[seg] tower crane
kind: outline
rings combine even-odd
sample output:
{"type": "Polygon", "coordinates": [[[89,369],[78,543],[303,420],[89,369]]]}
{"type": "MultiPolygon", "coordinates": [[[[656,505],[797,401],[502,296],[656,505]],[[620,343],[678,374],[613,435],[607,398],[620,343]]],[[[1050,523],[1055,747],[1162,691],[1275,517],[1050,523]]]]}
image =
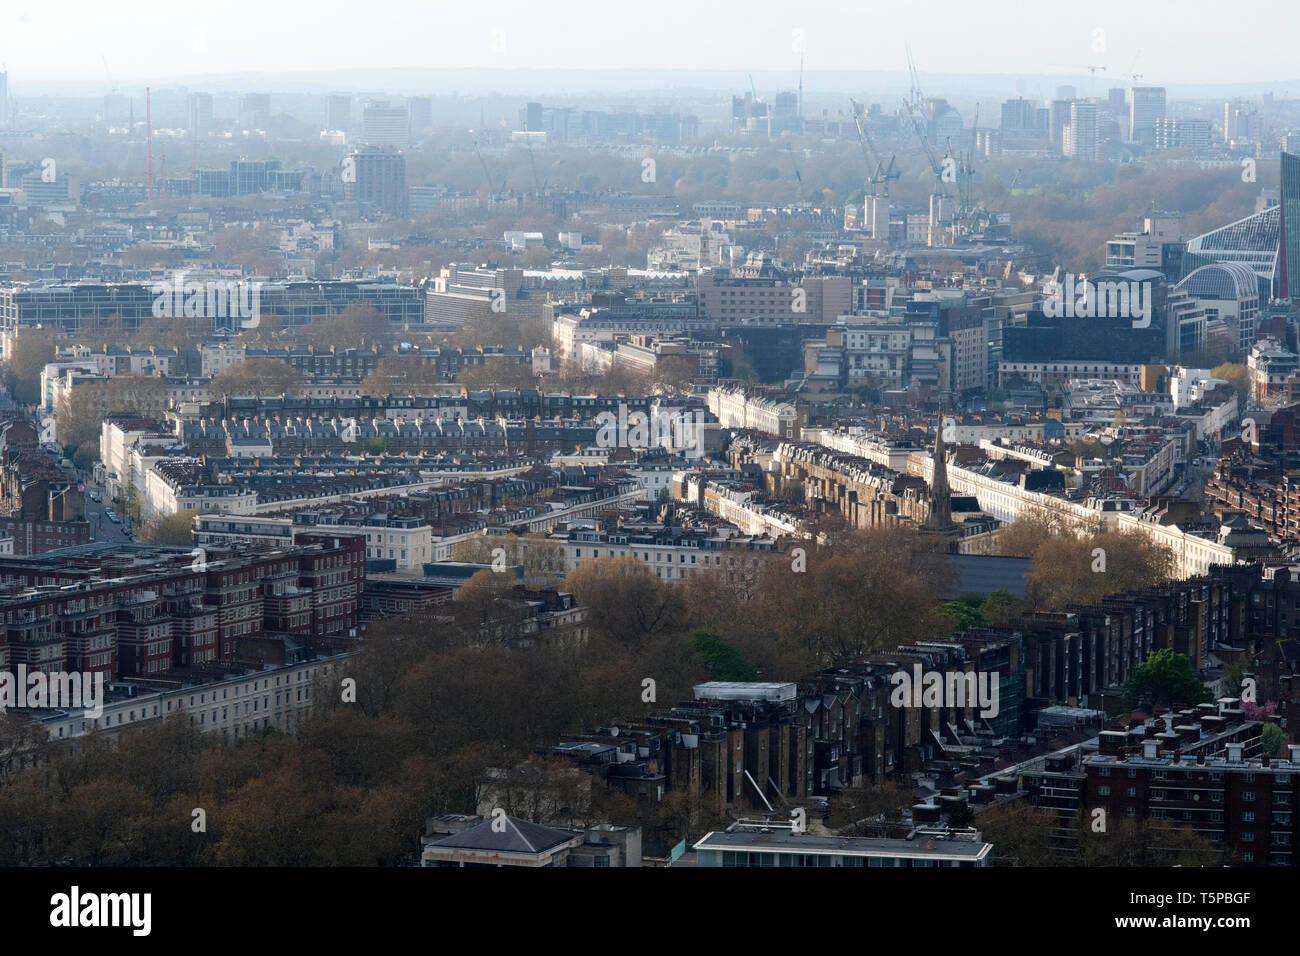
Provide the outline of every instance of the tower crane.
{"type": "Polygon", "coordinates": [[[479,148],[477,140],[474,140],[474,151],[480,162],[489,191],[489,201],[496,196],[491,176],[486,161],[479,148]]]}
{"type": "Polygon", "coordinates": [[[1098,71],[1105,72],[1107,68],[1103,65],[1081,64],[1053,64],[1052,67],[1058,67],[1074,69],[1084,69],[1088,71],[1090,76],[1089,92],[1089,96],[1094,95],[1095,85],[1095,75],[1098,71]]]}
{"type": "Polygon", "coordinates": [[[802,203],[804,199],[804,194],[803,183],[801,173],[795,157],[793,149],[791,144],[787,143],[787,149],[797,182],[797,200],[802,203]]]}
{"type": "Polygon", "coordinates": [[[883,162],[872,141],[865,125],[862,105],[850,97],[856,127],[869,177],[868,182],[873,186],[873,193],[885,197],[889,195],[889,181],[898,179],[900,174],[894,167],[896,156],[892,154],[887,165],[883,162]]]}

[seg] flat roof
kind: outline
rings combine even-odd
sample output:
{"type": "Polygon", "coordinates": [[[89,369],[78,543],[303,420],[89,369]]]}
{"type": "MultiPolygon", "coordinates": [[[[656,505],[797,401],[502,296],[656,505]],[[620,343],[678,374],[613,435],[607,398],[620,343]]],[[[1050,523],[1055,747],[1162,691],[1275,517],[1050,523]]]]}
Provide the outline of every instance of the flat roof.
{"type": "Polygon", "coordinates": [[[960,834],[945,836],[935,833],[923,833],[911,839],[854,838],[797,834],[786,828],[769,830],[749,830],[733,832],[712,831],[694,845],[694,850],[745,850],[755,852],[796,852],[829,855],[887,857],[923,857],[969,861],[982,860],[992,849],[992,844],[960,834]]]}

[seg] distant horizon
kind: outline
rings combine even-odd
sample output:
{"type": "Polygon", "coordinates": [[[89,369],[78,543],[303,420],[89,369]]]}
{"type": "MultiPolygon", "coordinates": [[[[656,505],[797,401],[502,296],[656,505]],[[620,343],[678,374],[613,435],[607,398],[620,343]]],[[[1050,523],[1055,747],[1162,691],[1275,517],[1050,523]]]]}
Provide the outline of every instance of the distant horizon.
{"type": "Polygon", "coordinates": [[[578,0],[553,8],[523,0],[494,0],[485,4],[434,2],[415,7],[400,0],[319,0],[308,17],[292,6],[230,0],[220,8],[176,7],[161,0],[136,0],[128,14],[118,7],[76,0],[49,7],[17,1],[0,9],[0,69],[7,68],[15,96],[74,89],[103,92],[128,86],[229,81],[241,77],[425,72],[508,75],[582,63],[582,72],[748,73],[797,77],[802,59],[806,77],[860,73],[907,77],[909,47],[927,93],[949,77],[1087,77],[1088,66],[1104,66],[1096,86],[1129,85],[1129,74],[1138,73],[1142,84],[1210,90],[1246,86],[1288,89],[1295,62],[1293,38],[1300,33],[1300,7],[1277,0],[1232,8],[1213,0],[1154,0],[1146,4],[1109,0],[1046,10],[1033,0],[1011,0],[986,8],[966,0],[933,0],[925,5],[864,8],[826,0],[806,0],[794,9],[779,0],[753,0],[744,7],[700,4],[684,9],[578,0]]]}
{"type": "MultiPolygon", "coordinates": [[[[219,93],[278,92],[297,95],[325,95],[336,92],[409,96],[491,96],[560,95],[609,96],[624,93],[748,93],[752,81],[762,97],[799,87],[799,71],[666,68],[570,68],[498,67],[459,69],[375,67],[327,70],[257,71],[148,77],[134,76],[115,77],[112,85],[86,76],[39,80],[9,72],[10,97],[99,97],[113,93],[142,93],[147,86],[157,91],[184,89],[219,93]]],[[[1140,86],[1165,87],[1171,99],[1191,100],[1271,95],[1289,99],[1292,88],[1300,99],[1300,77],[1274,80],[1245,80],[1228,83],[1175,83],[1112,81],[1100,72],[1093,84],[1089,77],[1063,73],[930,73],[921,76],[925,96],[969,98],[981,94],[1034,97],[1051,95],[1057,86],[1073,85],[1079,97],[1105,97],[1107,89],[1140,86]]],[[[804,93],[816,95],[908,90],[911,77],[903,71],[805,69],[802,76],[804,93]]]]}

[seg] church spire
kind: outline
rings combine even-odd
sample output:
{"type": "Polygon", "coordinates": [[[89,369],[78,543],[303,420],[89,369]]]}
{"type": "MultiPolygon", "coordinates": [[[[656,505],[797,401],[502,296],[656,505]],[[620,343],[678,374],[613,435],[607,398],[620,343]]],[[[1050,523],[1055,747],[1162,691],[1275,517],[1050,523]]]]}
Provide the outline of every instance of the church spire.
{"type": "Polygon", "coordinates": [[[946,468],[946,444],[944,440],[944,417],[941,407],[936,430],[936,436],[933,454],[933,469],[930,490],[930,507],[924,526],[928,531],[947,532],[952,529],[951,510],[951,497],[946,468]]]}

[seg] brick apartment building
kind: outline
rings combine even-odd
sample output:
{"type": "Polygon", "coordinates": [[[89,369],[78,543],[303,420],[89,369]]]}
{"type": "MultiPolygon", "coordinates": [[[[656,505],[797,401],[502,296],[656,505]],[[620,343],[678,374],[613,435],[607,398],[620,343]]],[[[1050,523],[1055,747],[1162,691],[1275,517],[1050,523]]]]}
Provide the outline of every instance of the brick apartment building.
{"type": "Polygon", "coordinates": [[[1229,864],[1251,866],[1291,866],[1296,834],[1294,816],[1300,782],[1300,745],[1291,744],[1284,759],[1273,759],[1262,751],[1262,722],[1245,719],[1236,698],[1228,698],[1148,719],[1127,730],[1102,731],[1095,751],[1075,746],[1048,756],[1035,766],[1020,769],[1020,784],[1010,775],[993,779],[998,794],[1024,796],[1031,804],[1056,813],[1058,840],[1072,844],[1080,813],[1088,820],[1100,808],[1108,818],[1165,819],[1206,836],[1229,864]]]}
{"type": "Polygon", "coordinates": [[[358,625],[365,579],[364,539],[359,536],[304,535],[291,550],[258,553],[233,550],[209,553],[201,564],[188,549],[100,545],[23,558],[0,558],[0,611],[5,625],[0,634],[0,662],[48,673],[69,670],[104,673],[106,680],[159,677],[177,670],[214,666],[237,661],[239,641],[266,635],[286,635],[307,642],[344,637],[358,625]]]}

